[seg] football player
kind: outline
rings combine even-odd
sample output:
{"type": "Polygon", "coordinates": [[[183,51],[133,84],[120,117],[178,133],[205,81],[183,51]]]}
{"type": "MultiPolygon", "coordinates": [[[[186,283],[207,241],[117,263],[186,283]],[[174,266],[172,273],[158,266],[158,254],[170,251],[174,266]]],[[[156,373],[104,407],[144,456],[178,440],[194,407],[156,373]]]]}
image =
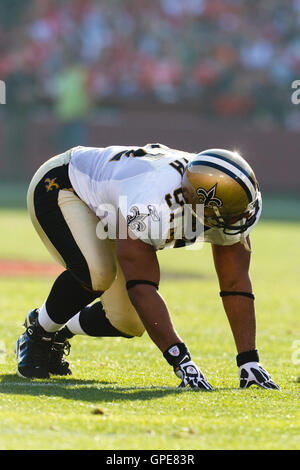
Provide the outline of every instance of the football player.
{"type": "Polygon", "coordinates": [[[261,211],[261,197],[255,176],[249,164],[237,153],[221,149],[211,149],[196,155],[172,149],[160,144],[149,144],[143,147],[132,146],[112,146],[104,148],[76,147],[47,161],[34,175],[28,190],[28,209],[35,229],[50,252],[66,269],[55,281],[49,294],[43,305],[29,314],[25,323],[27,328],[17,341],[18,375],[30,378],[48,378],[50,374],[71,374],[68,362],[64,358],[64,350],[69,348],[68,340],[75,334],[85,334],[93,336],[141,336],[145,329],[181,381],[180,386],[208,390],[212,389],[203,372],[193,361],[187,346],[174,328],[168,308],[159,292],[160,272],[156,251],[168,247],[181,247],[197,241],[198,233],[190,235],[176,231],[176,222],[190,212],[193,227],[201,219],[203,240],[211,243],[216,271],[219,279],[220,293],[236,344],[241,389],[255,384],[268,389],[279,389],[260,363],[256,345],[254,297],[249,276],[250,250],[249,233],[258,221],[261,211]],[[204,211],[198,211],[199,205],[204,211]]]}

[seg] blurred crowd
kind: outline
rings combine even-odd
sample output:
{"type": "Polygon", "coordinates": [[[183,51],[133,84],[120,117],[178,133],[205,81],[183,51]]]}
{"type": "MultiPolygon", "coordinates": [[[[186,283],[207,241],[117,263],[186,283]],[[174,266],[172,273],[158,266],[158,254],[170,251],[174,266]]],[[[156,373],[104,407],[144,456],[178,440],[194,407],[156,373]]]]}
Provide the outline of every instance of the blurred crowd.
{"type": "Polygon", "coordinates": [[[68,0],[0,0],[0,78],[7,83],[7,103],[24,113],[29,112],[33,106],[49,107],[63,122],[80,119],[101,104],[119,102],[134,102],[194,105],[205,116],[237,116],[263,123],[280,123],[290,129],[300,128],[298,113],[290,100],[292,81],[300,78],[300,0],[68,0]]]}

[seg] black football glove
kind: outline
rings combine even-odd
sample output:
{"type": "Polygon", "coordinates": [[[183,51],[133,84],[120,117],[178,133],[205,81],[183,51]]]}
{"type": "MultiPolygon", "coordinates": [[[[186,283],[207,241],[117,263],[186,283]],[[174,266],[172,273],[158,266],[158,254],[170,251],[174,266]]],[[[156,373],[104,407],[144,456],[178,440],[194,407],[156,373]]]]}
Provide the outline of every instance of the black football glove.
{"type": "Polygon", "coordinates": [[[174,372],[181,380],[179,387],[182,388],[190,386],[191,388],[195,388],[205,390],[213,390],[213,387],[207,382],[206,378],[202,372],[192,360],[189,351],[184,343],[178,343],[168,348],[164,353],[164,356],[168,363],[173,366],[174,372]]]}
{"type": "Polygon", "coordinates": [[[259,358],[257,350],[249,351],[248,352],[242,353],[237,356],[237,365],[239,366],[239,370],[240,388],[248,388],[252,385],[256,385],[266,389],[271,389],[280,390],[280,388],[277,384],[273,382],[270,376],[266,370],[262,366],[259,362],[259,358]]]}

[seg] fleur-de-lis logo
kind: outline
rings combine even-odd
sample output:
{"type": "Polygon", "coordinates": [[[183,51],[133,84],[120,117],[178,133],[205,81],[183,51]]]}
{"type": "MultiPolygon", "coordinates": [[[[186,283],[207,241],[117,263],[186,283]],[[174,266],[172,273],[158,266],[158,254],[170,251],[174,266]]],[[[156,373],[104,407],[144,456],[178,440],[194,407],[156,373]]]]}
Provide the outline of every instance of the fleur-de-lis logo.
{"type": "Polygon", "coordinates": [[[154,222],[159,221],[160,221],[160,218],[156,208],[154,205],[148,205],[147,207],[149,211],[149,214],[148,214],[154,222]]]}
{"type": "Polygon", "coordinates": [[[130,228],[134,230],[140,231],[144,231],[146,228],[146,224],[142,221],[150,214],[141,214],[138,208],[139,207],[133,206],[130,210],[131,214],[127,215],[127,223],[130,228]]]}
{"type": "Polygon", "coordinates": [[[44,182],[45,182],[46,191],[48,192],[54,190],[52,189],[57,189],[59,188],[59,184],[57,183],[55,183],[56,178],[50,179],[51,178],[47,178],[44,182]]]}
{"type": "Polygon", "coordinates": [[[222,200],[216,197],[215,196],[217,188],[217,182],[212,188],[207,191],[203,188],[197,188],[197,194],[199,199],[199,203],[204,205],[206,207],[215,207],[213,206],[221,207],[223,204],[222,200]]]}
{"type": "Polygon", "coordinates": [[[131,214],[127,215],[127,224],[131,229],[139,231],[143,231],[146,229],[146,225],[144,221],[146,218],[150,216],[153,221],[156,222],[160,221],[160,217],[154,205],[148,205],[147,208],[149,212],[147,213],[141,213],[138,207],[137,206],[133,206],[130,210],[131,214]]]}

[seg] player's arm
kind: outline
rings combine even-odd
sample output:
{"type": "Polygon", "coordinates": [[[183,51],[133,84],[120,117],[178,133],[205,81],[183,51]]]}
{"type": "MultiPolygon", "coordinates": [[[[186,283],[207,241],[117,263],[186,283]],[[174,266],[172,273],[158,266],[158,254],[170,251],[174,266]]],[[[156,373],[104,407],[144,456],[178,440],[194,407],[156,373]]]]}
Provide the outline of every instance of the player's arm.
{"type": "Polygon", "coordinates": [[[159,264],[154,248],[150,245],[140,240],[128,238],[116,240],[116,250],[119,262],[122,268],[127,284],[129,297],[140,317],[149,335],[152,340],[162,352],[166,360],[173,368],[175,373],[181,380],[180,386],[184,387],[188,385],[194,388],[198,388],[211,390],[212,388],[201,371],[192,361],[188,349],[177,333],[173,325],[167,306],[155,286],[159,286],[160,274],[159,264]],[[142,283],[135,283],[135,281],[142,281],[142,283]]]}
{"type": "MultiPolygon", "coordinates": [[[[246,250],[242,244],[238,243],[231,246],[226,246],[212,245],[213,254],[215,266],[218,277],[224,308],[230,324],[238,352],[237,359],[237,364],[239,368],[240,388],[247,388],[254,384],[269,389],[280,389],[271,379],[269,375],[259,362],[259,356],[256,347],[256,326],[254,300],[249,272],[250,260],[250,253],[246,250]]],[[[250,247],[250,241],[248,236],[248,242],[250,247]]]]}
{"type": "Polygon", "coordinates": [[[146,281],[151,282],[155,285],[137,283],[128,289],[129,298],[136,309],[149,335],[158,348],[163,352],[171,345],[182,341],[175,330],[170,317],[168,309],[163,299],[154,285],[159,286],[160,276],[160,272],[159,265],[155,250],[152,246],[137,239],[134,240],[128,237],[117,241],[116,248],[118,259],[123,270],[126,281],[140,281],[146,281]]]}
{"type": "Polygon", "coordinates": [[[256,327],[254,301],[245,294],[252,294],[252,287],[249,274],[250,258],[250,254],[241,243],[237,243],[229,246],[212,245],[213,254],[215,266],[219,281],[220,291],[225,294],[222,298],[224,307],[233,333],[238,353],[255,349],[256,343],[256,327]],[[236,292],[241,292],[241,295],[235,295],[236,292]]]}

